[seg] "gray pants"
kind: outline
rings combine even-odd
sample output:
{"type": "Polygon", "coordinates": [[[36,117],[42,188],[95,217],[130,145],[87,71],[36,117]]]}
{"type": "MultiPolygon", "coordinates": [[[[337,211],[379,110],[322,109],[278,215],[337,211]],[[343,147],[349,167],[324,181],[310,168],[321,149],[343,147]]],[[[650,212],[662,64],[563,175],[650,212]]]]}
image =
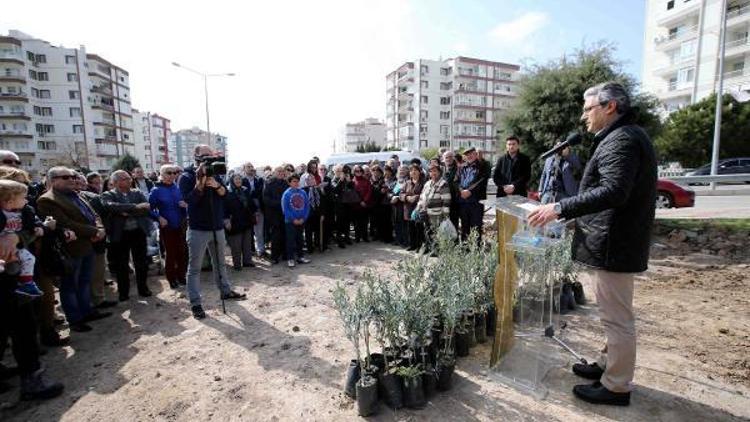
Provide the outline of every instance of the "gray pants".
{"type": "Polygon", "coordinates": [[[192,306],[201,305],[200,282],[201,265],[207,248],[208,249],[213,267],[213,278],[218,288],[222,294],[228,294],[231,290],[231,286],[227,275],[226,266],[224,260],[224,253],[226,245],[224,230],[218,230],[214,232],[188,229],[187,234],[187,241],[189,256],[187,275],[187,288],[189,299],[192,306]],[[212,233],[216,233],[217,247],[214,247],[214,238],[212,233]]]}
{"type": "Polygon", "coordinates": [[[253,238],[252,233],[253,228],[249,228],[241,232],[228,235],[227,240],[231,250],[233,265],[236,269],[244,265],[248,265],[252,263],[252,242],[253,238]]]}

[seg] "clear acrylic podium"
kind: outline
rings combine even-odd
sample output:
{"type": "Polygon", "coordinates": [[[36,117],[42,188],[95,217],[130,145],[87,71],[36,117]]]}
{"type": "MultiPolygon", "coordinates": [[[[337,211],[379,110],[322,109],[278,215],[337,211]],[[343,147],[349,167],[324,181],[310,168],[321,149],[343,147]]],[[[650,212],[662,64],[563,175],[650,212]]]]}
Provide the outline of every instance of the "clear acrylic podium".
{"type": "Polygon", "coordinates": [[[510,196],[496,199],[495,205],[497,224],[499,263],[495,281],[494,296],[497,313],[496,329],[490,363],[493,378],[540,398],[546,396],[547,390],[543,384],[543,379],[551,368],[564,363],[560,341],[553,337],[558,324],[559,294],[561,286],[561,264],[570,259],[569,246],[564,225],[558,222],[552,222],[541,228],[532,228],[527,225],[528,215],[541,203],[521,196],[510,196]]]}

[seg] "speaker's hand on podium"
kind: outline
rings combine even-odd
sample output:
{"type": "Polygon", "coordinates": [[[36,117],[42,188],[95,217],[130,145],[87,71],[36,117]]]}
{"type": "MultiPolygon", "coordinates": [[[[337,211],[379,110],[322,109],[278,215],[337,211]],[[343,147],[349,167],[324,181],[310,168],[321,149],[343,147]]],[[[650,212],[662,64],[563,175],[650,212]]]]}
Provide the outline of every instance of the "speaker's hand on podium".
{"type": "Polygon", "coordinates": [[[555,204],[547,204],[540,206],[530,213],[528,219],[528,224],[534,227],[538,227],[543,226],[548,223],[552,221],[557,219],[559,215],[555,210],[555,204]]]}

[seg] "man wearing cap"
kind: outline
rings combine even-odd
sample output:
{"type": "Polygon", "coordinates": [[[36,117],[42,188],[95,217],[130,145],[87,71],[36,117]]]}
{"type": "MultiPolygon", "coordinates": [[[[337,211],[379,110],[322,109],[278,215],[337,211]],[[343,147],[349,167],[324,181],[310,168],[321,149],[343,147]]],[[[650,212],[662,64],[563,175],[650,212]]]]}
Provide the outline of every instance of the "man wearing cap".
{"type": "Polygon", "coordinates": [[[461,234],[462,240],[466,240],[471,230],[476,229],[478,233],[478,240],[481,240],[482,230],[482,223],[484,211],[484,206],[480,201],[486,199],[486,192],[488,180],[490,175],[488,169],[482,164],[478,158],[478,154],[475,148],[471,147],[464,152],[465,164],[459,171],[459,215],[461,226],[461,234]]]}

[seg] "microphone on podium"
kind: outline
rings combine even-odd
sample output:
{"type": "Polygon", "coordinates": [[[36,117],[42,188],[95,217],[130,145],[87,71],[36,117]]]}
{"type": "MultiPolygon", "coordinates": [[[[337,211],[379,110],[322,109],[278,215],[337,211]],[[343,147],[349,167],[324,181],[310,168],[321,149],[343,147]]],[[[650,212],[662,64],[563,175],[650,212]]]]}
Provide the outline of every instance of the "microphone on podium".
{"type": "Polygon", "coordinates": [[[544,160],[568,147],[574,146],[580,144],[582,141],[582,137],[579,133],[575,132],[571,132],[567,137],[565,141],[557,144],[551,149],[541,155],[539,159],[544,160]]]}

